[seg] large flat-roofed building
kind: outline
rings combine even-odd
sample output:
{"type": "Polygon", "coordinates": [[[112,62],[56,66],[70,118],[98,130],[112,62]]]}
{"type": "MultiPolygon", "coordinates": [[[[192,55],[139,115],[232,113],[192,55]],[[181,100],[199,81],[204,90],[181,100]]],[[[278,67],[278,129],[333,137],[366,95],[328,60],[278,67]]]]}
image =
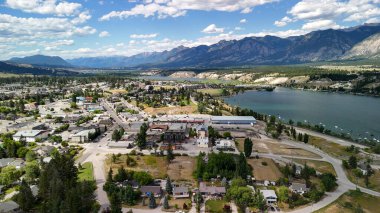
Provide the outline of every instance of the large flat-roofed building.
{"type": "Polygon", "coordinates": [[[22,130],[13,135],[13,140],[18,141],[24,140],[27,142],[36,142],[36,140],[40,140],[44,139],[48,137],[49,132],[44,130],[22,130]]]}
{"type": "Polygon", "coordinates": [[[212,124],[254,124],[256,123],[256,119],[252,116],[212,116],[211,119],[212,124]]]}

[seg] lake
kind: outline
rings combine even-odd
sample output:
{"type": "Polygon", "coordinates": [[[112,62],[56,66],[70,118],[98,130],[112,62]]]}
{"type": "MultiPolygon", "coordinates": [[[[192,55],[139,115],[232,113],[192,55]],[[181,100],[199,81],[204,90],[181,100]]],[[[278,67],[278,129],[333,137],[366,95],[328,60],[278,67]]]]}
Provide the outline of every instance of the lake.
{"type": "Polygon", "coordinates": [[[282,119],[286,122],[290,119],[297,121],[308,122],[311,124],[321,124],[332,131],[349,133],[356,138],[372,138],[371,135],[378,140],[380,139],[380,98],[345,94],[321,92],[308,91],[277,87],[273,92],[261,91],[247,91],[231,97],[224,98],[226,103],[244,108],[248,108],[258,112],[276,116],[282,119]]]}

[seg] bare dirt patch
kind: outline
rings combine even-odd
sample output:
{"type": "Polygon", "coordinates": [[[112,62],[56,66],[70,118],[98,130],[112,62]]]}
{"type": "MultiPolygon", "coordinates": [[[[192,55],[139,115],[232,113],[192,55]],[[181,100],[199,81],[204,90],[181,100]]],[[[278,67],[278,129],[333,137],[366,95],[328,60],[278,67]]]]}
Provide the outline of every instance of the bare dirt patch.
{"type": "Polygon", "coordinates": [[[265,158],[262,158],[258,159],[248,159],[248,164],[252,166],[253,170],[253,176],[257,179],[255,180],[264,181],[264,180],[277,181],[281,176],[282,178],[282,174],[279,169],[275,163],[272,159],[265,158]]]}

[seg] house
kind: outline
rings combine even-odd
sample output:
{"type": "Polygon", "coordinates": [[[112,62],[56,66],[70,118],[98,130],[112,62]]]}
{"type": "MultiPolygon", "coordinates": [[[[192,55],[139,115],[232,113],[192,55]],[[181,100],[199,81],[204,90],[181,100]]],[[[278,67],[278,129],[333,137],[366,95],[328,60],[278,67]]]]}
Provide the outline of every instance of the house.
{"type": "Polygon", "coordinates": [[[224,195],[226,192],[226,188],[224,187],[208,186],[203,182],[202,181],[199,185],[199,192],[203,195],[220,196],[224,195]]]}
{"type": "Polygon", "coordinates": [[[277,201],[277,196],[274,190],[260,190],[260,191],[264,197],[268,205],[269,204],[276,203],[277,201]]]}
{"type": "Polygon", "coordinates": [[[8,213],[21,212],[20,207],[16,202],[12,201],[7,201],[5,202],[1,202],[0,205],[0,213],[8,213]]]}
{"type": "Polygon", "coordinates": [[[49,163],[52,159],[52,157],[46,157],[44,158],[43,159],[44,164],[45,163],[49,163]]]}
{"type": "Polygon", "coordinates": [[[367,164],[363,162],[360,162],[358,165],[358,170],[359,168],[362,173],[362,175],[367,175],[368,171],[367,164]]]}
{"type": "Polygon", "coordinates": [[[199,125],[199,127],[198,125],[196,129],[197,137],[198,138],[207,138],[208,136],[208,126],[204,125],[199,125]]]}
{"type": "Polygon", "coordinates": [[[46,145],[48,146],[43,146],[37,147],[33,149],[39,156],[50,156],[50,155],[55,148],[56,147],[52,146],[46,145]]]}
{"type": "Polygon", "coordinates": [[[27,142],[35,142],[40,140],[45,139],[48,137],[49,133],[48,131],[42,130],[21,130],[23,131],[18,131],[17,133],[13,135],[13,140],[17,141],[24,140],[27,142]]]}
{"type": "Polygon", "coordinates": [[[298,166],[297,164],[296,168],[295,173],[298,177],[299,174],[300,176],[302,171],[302,166],[298,166]]]}
{"type": "Polygon", "coordinates": [[[214,124],[248,124],[252,125],[256,123],[256,119],[252,116],[212,116],[211,118],[211,122],[214,124]]]}
{"type": "Polygon", "coordinates": [[[162,196],[163,192],[160,186],[141,186],[140,190],[142,194],[142,197],[149,197],[151,192],[152,193],[154,194],[154,197],[159,198],[162,196]]]}
{"type": "Polygon", "coordinates": [[[307,188],[306,184],[302,183],[292,183],[292,184],[289,188],[292,192],[297,193],[302,195],[303,194],[309,191],[309,188],[307,188]]]}
{"type": "Polygon", "coordinates": [[[173,190],[173,196],[175,199],[180,198],[189,198],[189,196],[190,196],[188,187],[184,187],[178,186],[180,187],[174,187],[173,190]]]}
{"type": "Polygon", "coordinates": [[[19,169],[23,167],[24,167],[25,163],[25,161],[21,159],[11,158],[4,158],[0,159],[0,168],[2,168],[8,166],[13,166],[17,169],[19,169]]]}
{"type": "Polygon", "coordinates": [[[152,124],[149,128],[150,131],[164,132],[168,130],[169,128],[170,127],[166,124],[152,124]]]}
{"type": "Polygon", "coordinates": [[[229,149],[234,148],[234,141],[226,139],[223,139],[216,141],[216,148],[221,149],[229,149]]]}

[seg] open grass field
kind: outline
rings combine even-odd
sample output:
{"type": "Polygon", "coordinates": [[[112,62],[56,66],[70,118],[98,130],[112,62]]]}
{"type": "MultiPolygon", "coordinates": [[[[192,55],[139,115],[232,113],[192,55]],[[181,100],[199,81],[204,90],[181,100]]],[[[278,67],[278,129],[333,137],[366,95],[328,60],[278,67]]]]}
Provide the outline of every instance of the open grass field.
{"type": "Polygon", "coordinates": [[[179,181],[180,180],[193,181],[194,179],[192,175],[195,169],[196,163],[195,158],[190,157],[186,156],[178,156],[169,164],[167,173],[172,180],[175,180],[179,181]]]}
{"type": "Polygon", "coordinates": [[[205,204],[206,212],[215,213],[222,213],[224,212],[223,208],[225,207],[223,206],[229,203],[223,200],[207,200],[205,204]]]}
{"type": "Polygon", "coordinates": [[[272,159],[265,158],[262,158],[258,159],[247,159],[248,164],[253,168],[253,176],[257,179],[255,180],[264,181],[264,180],[277,181],[281,176],[282,178],[282,174],[277,166],[272,159]],[[264,161],[266,163],[266,165],[262,165],[264,161]]]}
{"type": "Polygon", "coordinates": [[[336,173],[333,167],[330,163],[323,161],[313,160],[297,159],[293,158],[292,160],[297,163],[304,165],[305,163],[310,167],[314,168],[317,171],[323,173],[331,173],[335,175],[336,175],[336,173]]]}
{"type": "Polygon", "coordinates": [[[126,163],[127,155],[121,155],[116,161],[115,163],[111,163],[111,155],[106,160],[105,167],[105,171],[108,171],[111,165],[114,172],[115,171],[122,166],[128,170],[141,171],[145,171],[151,174],[155,178],[166,178],[167,174],[173,180],[180,180],[193,181],[192,174],[195,168],[195,159],[187,156],[178,156],[168,165],[165,157],[160,157],[148,155],[149,156],[129,156],[136,161],[137,165],[132,167],[127,166],[126,163]]]}
{"type": "Polygon", "coordinates": [[[253,149],[258,151],[260,153],[271,153],[281,155],[298,156],[314,158],[320,158],[320,156],[311,152],[301,149],[293,147],[288,145],[282,144],[279,142],[274,142],[271,140],[254,140],[253,145],[254,143],[253,149]]]}
{"type": "Polygon", "coordinates": [[[197,91],[202,93],[211,95],[212,96],[221,96],[222,94],[222,89],[214,89],[210,88],[212,89],[198,89],[197,91]]]}
{"type": "Polygon", "coordinates": [[[379,212],[379,207],[380,197],[371,196],[371,195],[364,193],[352,190],[347,192],[341,196],[334,202],[327,206],[315,212],[318,213],[350,213],[361,212],[372,213],[379,212]],[[358,210],[360,209],[364,211],[362,211],[358,210]]]}
{"type": "Polygon", "coordinates": [[[113,94],[126,94],[128,91],[124,89],[116,89],[112,90],[109,90],[109,92],[111,92],[113,94]]]}
{"type": "Polygon", "coordinates": [[[330,155],[340,159],[347,159],[353,154],[348,152],[345,149],[346,147],[339,144],[328,141],[325,139],[317,137],[311,136],[309,140],[309,144],[313,145],[317,147],[330,155]]]}
{"type": "Polygon", "coordinates": [[[356,178],[352,171],[348,170],[346,170],[347,177],[351,180],[350,181],[356,184],[356,183],[360,186],[374,190],[380,192],[380,172],[378,169],[374,169],[374,174],[370,176],[369,181],[369,185],[370,186],[366,187],[364,177],[360,178],[356,178]]]}
{"type": "Polygon", "coordinates": [[[79,180],[82,181],[90,181],[94,180],[93,168],[93,164],[91,162],[87,162],[83,164],[82,165],[82,169],[79,169],[78,174],[79,180]]]}

